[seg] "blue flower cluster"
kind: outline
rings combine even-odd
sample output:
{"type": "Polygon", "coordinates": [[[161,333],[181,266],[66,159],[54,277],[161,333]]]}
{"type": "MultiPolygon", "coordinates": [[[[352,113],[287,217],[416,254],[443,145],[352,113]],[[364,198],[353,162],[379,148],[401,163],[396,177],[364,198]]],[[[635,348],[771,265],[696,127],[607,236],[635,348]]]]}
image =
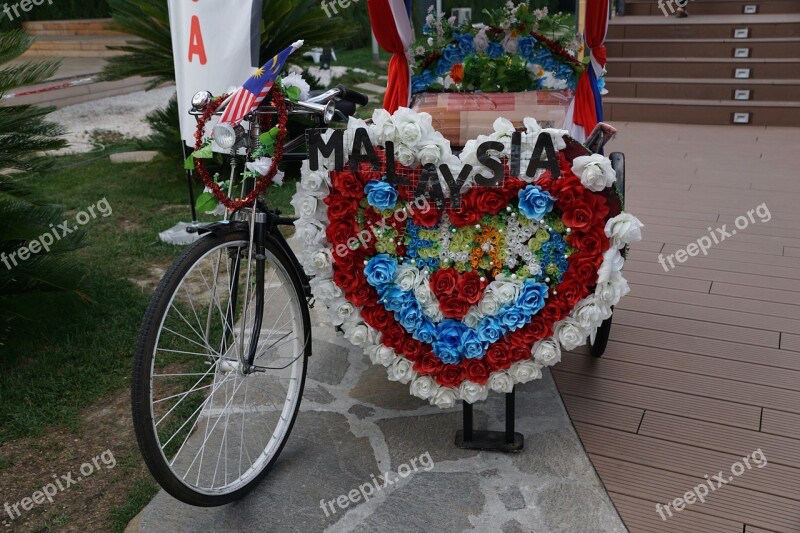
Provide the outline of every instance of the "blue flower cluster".
{"type": "Polygon", "coordinates": [[[497,315],[484,318],[475,330],[456,320],[445,319],[435,325],[424,314],[412,291],[404,291],[392,281],[397,268],[397,261],[387,254],[379,254],[370,259],[365,269],[365,273],[368,283],[376,289],[380,296],[379,302],[389,311],[394,313],[395,318],[408,333],[415,339],[433,346],[434,353],[444,364],[457,364],[463,358],[482,358],[489,345],[497,341],[509,333],[522,327],[530,321],[532,317],[544,307],[548,292],[547,285],[528,279],[524,281],[517,302],[505,305],[497,315]]]}
{"type": "MultiPolygon", "coordinates": [[[[553,230],[549,230],[550,239],[542,245],[540,263],[545,266],[552,264],[556,265],[558,269],[558,273],[551,276],[556,278],[557,283],[561,282],[564,273],[568,270],[569,266],[568,260],[565,256],[567,245],[561,234],[553,230]]],[[[542,278],[546,275],[542,273],[542,278]]]]}
{"type": "Polygon", "coordinates": [[[419,238],[419,232],[420,226],[415,225],[409,218],[406,226],[407,246],[406,256],[415,260],[415,265],[421,270],[427,267],[432,271],[438,270],[440,261],[435,257],[423,258],[420,257],[418,249],[431,247],[434,243],[428,239],[423,239],[419,238]]]}
{"type": "Polygon", "coordinates": [[[553,209],[555,202],[554,198],[540,187],[535,185],[529,185],[518,192],[519,204],[519,210],[529,219],[536,220],[540,220],[553,209]]]}
{"type": "Polygon", "coordinates": [[[393,209],[396,205],[398,197],[398,192],[392,185],[385,181],[375,180],[368,182],[364,188],[364,192],[367,198],[369,204],[379,210],[393,209]]]}

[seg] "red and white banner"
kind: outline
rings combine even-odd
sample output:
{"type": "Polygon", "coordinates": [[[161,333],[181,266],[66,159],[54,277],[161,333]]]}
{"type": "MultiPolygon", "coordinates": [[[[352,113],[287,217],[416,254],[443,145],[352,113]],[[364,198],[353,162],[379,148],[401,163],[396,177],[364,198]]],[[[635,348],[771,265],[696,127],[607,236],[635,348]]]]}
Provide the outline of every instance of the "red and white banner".
{"type": "Polygon", "coordinates": [[[413,33],[407,6],[404,0],[368,0],[368,7],[373,31],[380,45],[387,51],[393,54],[389,64],[387,88],[383,107],[391,114],[402,106],[408,106],[410,98],[410,68],[406,54],[408,49],[413,41],[413,33]]]}
{"type": "Polygon", "coordinates": [[[259,53],[262,1],[258,0],[168,0],[169,11],[182,137],[187,144],[193,147],[196,122],[188,113],[193,95],[200,90],[209,90],[216,96],[245,81],[259,65],[259,53]]]}

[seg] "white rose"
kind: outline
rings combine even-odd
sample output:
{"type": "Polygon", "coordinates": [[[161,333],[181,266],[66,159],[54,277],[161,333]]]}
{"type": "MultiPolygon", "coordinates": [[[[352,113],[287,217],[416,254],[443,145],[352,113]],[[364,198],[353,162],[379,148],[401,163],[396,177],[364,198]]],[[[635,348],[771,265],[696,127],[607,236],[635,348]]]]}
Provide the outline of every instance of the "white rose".
{"type": "Polygon", "coordinates": [[[549,340],[544,341],[538,341],[533,348],[533,358],[539,363],[544,366],[551,366],[561,361],[561,349],[559,343],[549,340]]]}
{"type": "Polygon", "coordinates": [[[461,321],[468,327],[472,328],[476,328],[485,316],[483,314],[477,306],[471,306],[461,321]]]}
{"type": "Polygon", "coordinates": [[[413,364],[407,359],[399,356],[387,370],[389,381],[397,381],[405,384],[413,380],[417,375],[413,368],[413,364]]]}
{"type": "Polygon", "coordinates": [[[295,237],[300,241],[305,243],[307,247],[314,247],[326,242],[325,226],[318,220],[307,218],[297,219],[294,224],[296,229],[295,237]]]}
{"type": "Polygon", "coordinates": [[[509,373],[514,381],[517,383],[525,383],[542,377],[541,367],[536,362],[530,361],[521,361],[512,365],[509,369],[509,373]]]}
{"type": "Polygon", "coordinates": [[[334,300],[343,296],[343,292],[331,279],[316,277],[310,280],[310,286],[315,297],[324,302],[331,302],[334,300]]]}
{"type": "Polygon", "coordinates": [[[417,161],[416,153],[412,149],[405,145],[398,142],[395,146],[395,157],[396,161],[408,167],[412,167],[416,165],[417,161]]]}
{"type": "Polygon", "coordinates": [[[456,400],[456,393],[452,388],[444,387],[439,387],[434,396],[430,400],[431,404],[441,408],[451,408],[455,406],[456,400]]]}
{"type": "Polygon", "coordinates": [[[468,403],[473,403],[484,400],[488,397],[488,389],[485,385],[481,385],[470,381],[465,381],[461,383],[459,390],[461,398],[468,403]]]}
{"type": "Polygon", "coordinates": [[[595,293],[595,296],[603,303],[609,306],[613,306],[617,304],[621,298],[630,292],[629,285],[619,271],[612,273],[606,281],[598,282],[595,293]]]}
{"type": "Polygon", "coordinates": [[[374,336],[368,327],[364,324],[356,324],[346,329],[344,337],[356,346],[362,346],[371,341],[374,336]]]}
{"type": "Polygon", "coordinates": [[[332,255],[330,250],[326,248],[316,250],[306,255],[304,259],[303,266],[306,273],[313,276],[330,278],[333,274],[332,267],[332,255]]]}
{"type": "Polygon", "coordinates": [[[427,113],[420,113],[405,107],[401,107],[393,114],[393,119],[396,129],[396,139],[410,147],[415,147],[424,139],[426,139],[433,134],[432,117],[427,113]]]}
{"type": "Polygon", "coordinates": [[[612,312],[609,306],[599,301],[596,297],[592,295],[578,303],[574,312],[574,317],[581,327],[587,331],[598,327],[603,321],[611,316],[612,312]]]}
{"type": "Polygon", "coordinates": [[[480,163],[477,157],[477,151],[479,144],[475,139],[472,139],[467,141],[467,142],[459,156],[459,158],[463,165],[469,165],[473,167],[477,167],[480,163]]]}
{"type": "Polygon", "coordinates": [[[323,171],[318,171],[314,172],[310,171],[302,172],[299,184],[302,189],[306,191],[323,193],[321,195],[326,195],[329,190],[330,179],[328,173],[323,171]]]}
{"type": "Polygon", "coordinates": [[[609,280],[614,273],[620,272],[624,264],[624,259],[616,248],[612,248],[603,253],[603,261],[598,271],[598,283],[603,283],[609,280]]]}
{"type": "Polygon", "coordinates": [[[573,318],[569,317],[556,324],[554,331],[555,335],[565,350],[572,350],[584,344],[585,344],[588,333],[573,318]]]}
{"type": "Polygon", "coordinates": [[[605,230],[606,235],[610,238],[612,247],[621,248],[628,244],[641,241],[642,237],[641,230],[644,226],[638,218],[628,213],[624,212],[612,218],[606,223],[605,230]]]}
{"type": "Polygon", "coordinates": [[[493,292],[486,292],[479,303],[478,307],[481,313],[486,316],[493,316],[497,314],[500,310],[501,304],[493,292]]]}
{"type": "Polygon", "coordinates": [[[556,151],[560,151],[566,149],[566,143],[563,137],[569,134],[569,132],[565,130],[552,128],[545,128],[541,131],[550,135],[555,149],[556,151]]]}
{"type": "Polygon", "coordinates": [[[419,285],[415,286],[414,291],[415,296],[417,300],[423,307],[427,304],[432,304],[435,300],[434,296],[429,286],[425,283],[420,283],[419,285]]]}
{"type": "Polygon", "coordinates": [[[421,148],[417,154],[421,165],[432,164],[437,165],[442,162],[444,154],[443,145],[435,144],[429,144],[421,148]]]}
{"type": "Polygon", "coordinates": [[[373,113],[373,125],[372,127],[375,132],[375,136],[380,144],[384,144],[388,141],[394,142],[396,134],[396,129],[391,115],[384,108],[378,108],[373,113]]]}
{"type": "Polygon", "coordinates": [[[423,314],[435,323],[437,323],[444,319],[443,314],[440,309],[438,301],[433,300],[422,307],[423,314]]]}
{"type": "Polygon", "coordinates": [[[398,266],[395,273],[394,281],[402,290],[406,291],[413,290],[422,283],[423,278],[419,270],[413,265],[406,263],[398,266]]]}
{"type": "Polygon", "coordinates": [[[366,351],[370,359],[373,364],[379,364],[385,367],[389,367],[398,357],[393,349],[381,344],[377,344],[369,347],[366,351]]]}
{"type": "Polygon", "coordinates": [[[593,154],[589,156],[581,156],[574,158],[572,166],[572,171],[575,175],[579,176],[583,185],[591,191],[598,192],[612,185],[616,182],[616,174],[609,159],[599,154],[593,154]]]}
{"type": "Polygon", "coordinates": [[[515,131],[515,127],[511,121],[502,117],[498,117],[493,124],[493,128],[496,134],[489,136],[495,139],[499,139],[503,137],[510,137],[515,131]]]}
{"type": "Polygon", "coordinates": [[[429,376],[419,376],[411,382],[410,389],[411,394],[417,397],[428,400],[434,397],[439,387],[433,378],[429,376]]]}
{"type": "Polygon", "coordinates": [[[507,304],[516,301],[521,289],[521,283],[513,281],[507,281],[495,280],[489,284],[488,289],[494,296],[501,305],[507,304]]]}
{"type": "Polygon", "coordinates": [[[310,86],[303,78],[300,74],[295,72],[290,74],[282,79],[282,83],[285,88],[296,87],[301,90],[300,91],[299,101],[303,101],[307,100],[309,96],[310,86]]]}
{"type": "Polygon", "coordinates": [[[541,126],[538,123],[533,117],[527,117],[523,119],[523,125],[526,127],[527,133],[534,136],[532,140],[535,143],[536,138],[542,130],[541,126]]]}
{"type": "MultiPolygon", "coordinates": [[[[294,207],[296,216],[298,217],[311,218],[318,218],[322,219],[327,211],[327,206],[323,203],[313,194],[301,189],[299,192],[294,195],[291,201],[291,205],[294,207]]],[[[300,188],[298,184],[298,189],[300,188]]]]}
{"type": "Polygon", "coordinates": [[[514,386],[514,382],[510,375],[507,371],[503,370],[492,373],[488,382],[488,387],[495,392],[504,393],[508,393],[512,392],[514,386]]]}
{"type": "Polygon", "coordinates": [[[357,317],[355,305],[343,298],[338,298],[332,301],[329,305],[332,326],[340,326],[348,322],[352,321],[354,317],[357,317]]]}

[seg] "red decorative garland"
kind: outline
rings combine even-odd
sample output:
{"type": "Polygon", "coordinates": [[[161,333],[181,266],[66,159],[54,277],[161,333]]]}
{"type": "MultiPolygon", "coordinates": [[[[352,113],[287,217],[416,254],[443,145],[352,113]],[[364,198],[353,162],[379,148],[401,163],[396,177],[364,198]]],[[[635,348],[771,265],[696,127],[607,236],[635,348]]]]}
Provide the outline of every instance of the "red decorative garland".
{"type": "MultiPolygon", "coordinates": [[[[274,87],[271,93],[272,101],[278,112],[278,137],[271,166],[267,173],[259,177],[253,190],[244,199],[232,199],[214,182],[202,160],[195,159],[195,170],[205,185],[209,188],[219,201],[232,212],[253,204],[257,198],[273,181],[283,157],[283,149],[287,133],[288,111],[283,93],[274,87]]],[[[223,95],[210,104],[199,120],[195,137],[196,141],[195,150],[200,150],[204,143],[203,138],[206,124],[228,96],[223,95]]]]}

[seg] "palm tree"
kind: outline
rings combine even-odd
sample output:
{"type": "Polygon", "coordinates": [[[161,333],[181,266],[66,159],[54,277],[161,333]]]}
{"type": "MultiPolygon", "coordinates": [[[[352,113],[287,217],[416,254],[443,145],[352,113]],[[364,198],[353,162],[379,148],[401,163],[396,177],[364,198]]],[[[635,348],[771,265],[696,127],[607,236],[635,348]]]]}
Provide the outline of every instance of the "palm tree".
{"type": "MultiPolygon", "coordinates": [[[[53,109],[26,105],[0,107],[0,347],[8,330],[8,323],[14,318],[28,318],[32,300],[54,292],[66,292],[82,296],[80,289],[81,273],[62,256],[79,245],[82,235],[75,233],[59,241],[46,253],[42,251],[22,261],[18,252],[63,221],[63,212],[60,207],[37,204],[26,200],[30,180],[47,171],[51,162],[42,152],[64,147],[67,143],[59,137],[64,133],[61,127],[45,120],[46,115],[53,109]]],[[[51,76],[58,68],[58,64],[51,62],[18,62],[2,67],[20,56],[30,47],[32,40],[21,29],[0,34],[0,98],[15,88],[41,82],[51,76]]]]}

